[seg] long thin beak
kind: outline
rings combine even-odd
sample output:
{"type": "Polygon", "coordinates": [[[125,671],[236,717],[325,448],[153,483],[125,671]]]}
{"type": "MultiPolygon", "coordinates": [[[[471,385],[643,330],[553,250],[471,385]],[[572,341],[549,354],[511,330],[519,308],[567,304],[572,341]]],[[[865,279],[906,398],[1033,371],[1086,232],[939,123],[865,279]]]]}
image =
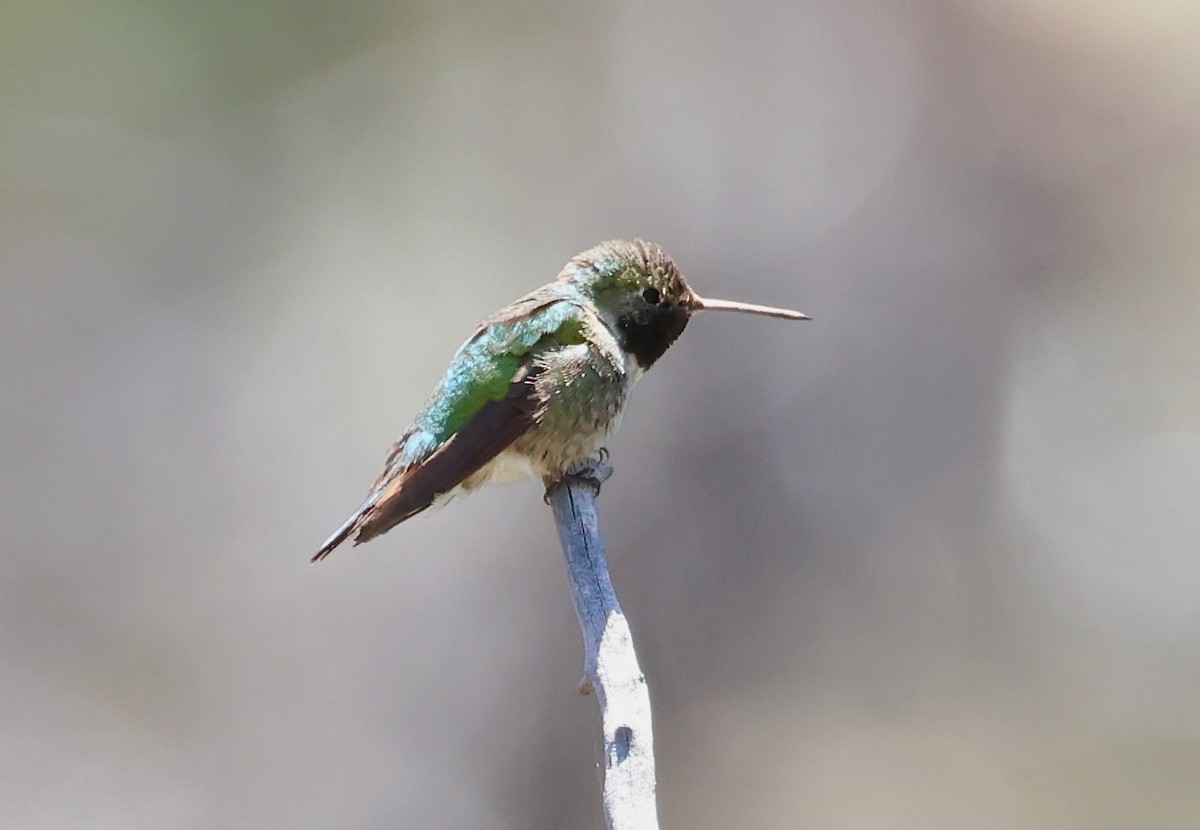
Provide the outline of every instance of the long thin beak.
{"type": "Polygon", "coordinates": [[[794,320],[811,320],[808,316],[798,311],[787,309],[733,301],[709,299],[693,295],[691,306],[693,311],[712,310],[741,312],[794,320]]]}

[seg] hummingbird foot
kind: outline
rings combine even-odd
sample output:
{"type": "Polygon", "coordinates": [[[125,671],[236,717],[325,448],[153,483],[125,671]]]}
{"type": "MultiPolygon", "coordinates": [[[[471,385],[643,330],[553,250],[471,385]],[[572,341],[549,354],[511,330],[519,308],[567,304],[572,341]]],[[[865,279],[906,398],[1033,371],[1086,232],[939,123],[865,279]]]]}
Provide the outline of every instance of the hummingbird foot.
{"type": "Polygon", "coordinates": [[[601,447],[596,457],[590,457],[569,467],[559,479],[543,478],[546,486],[544,501],[548,504],[553,493],[561,486],[574,484],[589,486],[598,495],[602,485],[613,473],[613,467],[606,462],[609,455],[608,449],[601,447]]]}

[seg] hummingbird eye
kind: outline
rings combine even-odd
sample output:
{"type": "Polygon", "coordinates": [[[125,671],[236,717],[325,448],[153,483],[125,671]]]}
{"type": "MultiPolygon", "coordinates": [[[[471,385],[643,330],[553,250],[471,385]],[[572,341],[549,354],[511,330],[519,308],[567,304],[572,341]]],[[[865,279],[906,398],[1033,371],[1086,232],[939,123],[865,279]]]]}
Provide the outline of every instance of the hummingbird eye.
{"type": "Polygon", "coordinates": [[[658,289],[651,287],[644,290],[642,294],[643,299],[648,303],[652,305],[657,305],[661,300],[661,295],[658,289]]]}

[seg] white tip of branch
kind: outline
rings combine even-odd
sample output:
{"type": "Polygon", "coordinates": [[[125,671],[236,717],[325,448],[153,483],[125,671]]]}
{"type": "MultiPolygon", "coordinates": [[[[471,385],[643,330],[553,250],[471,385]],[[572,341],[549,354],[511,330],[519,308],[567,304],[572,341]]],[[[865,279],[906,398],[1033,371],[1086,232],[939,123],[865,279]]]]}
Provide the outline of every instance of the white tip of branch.
{"type": "Polygon", "coordinates": [[[607,827],[611,830],[657,830],[656,785],[649,693],[645,678],[639,667],[629,626],[622,612],[610,580],[596,506],[601,484],[613,470],[601,460],[592,460],[571,472],[559,482],[547,482],[547,499],[552,508],[564,553],[585,646],[585,676],[579,687],[583,695],[595,690],[601,707],[605,765],[603,802],[607,827]]]}

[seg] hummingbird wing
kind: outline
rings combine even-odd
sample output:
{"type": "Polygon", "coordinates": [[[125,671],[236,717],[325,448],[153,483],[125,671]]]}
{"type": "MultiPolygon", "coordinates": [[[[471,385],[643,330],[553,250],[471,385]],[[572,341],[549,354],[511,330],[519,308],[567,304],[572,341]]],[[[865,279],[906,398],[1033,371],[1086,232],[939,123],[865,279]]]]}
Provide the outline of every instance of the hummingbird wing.
{"type": "Polygon", "coordinates": [[[501,453],[536,423],[540,405],[535,382],[545,365],[534,359],[550,350],[581,343],[586,319],[583,309],[546,285],[482,322],[474,335],[460,347],[437,389],[410,428],[392,448],[383,471],[361,506],[326,542],[312,559],[318,562],[353,534],[355,544],[364,543],[432,505],[438,497],[450,491],[501,453]]]}

